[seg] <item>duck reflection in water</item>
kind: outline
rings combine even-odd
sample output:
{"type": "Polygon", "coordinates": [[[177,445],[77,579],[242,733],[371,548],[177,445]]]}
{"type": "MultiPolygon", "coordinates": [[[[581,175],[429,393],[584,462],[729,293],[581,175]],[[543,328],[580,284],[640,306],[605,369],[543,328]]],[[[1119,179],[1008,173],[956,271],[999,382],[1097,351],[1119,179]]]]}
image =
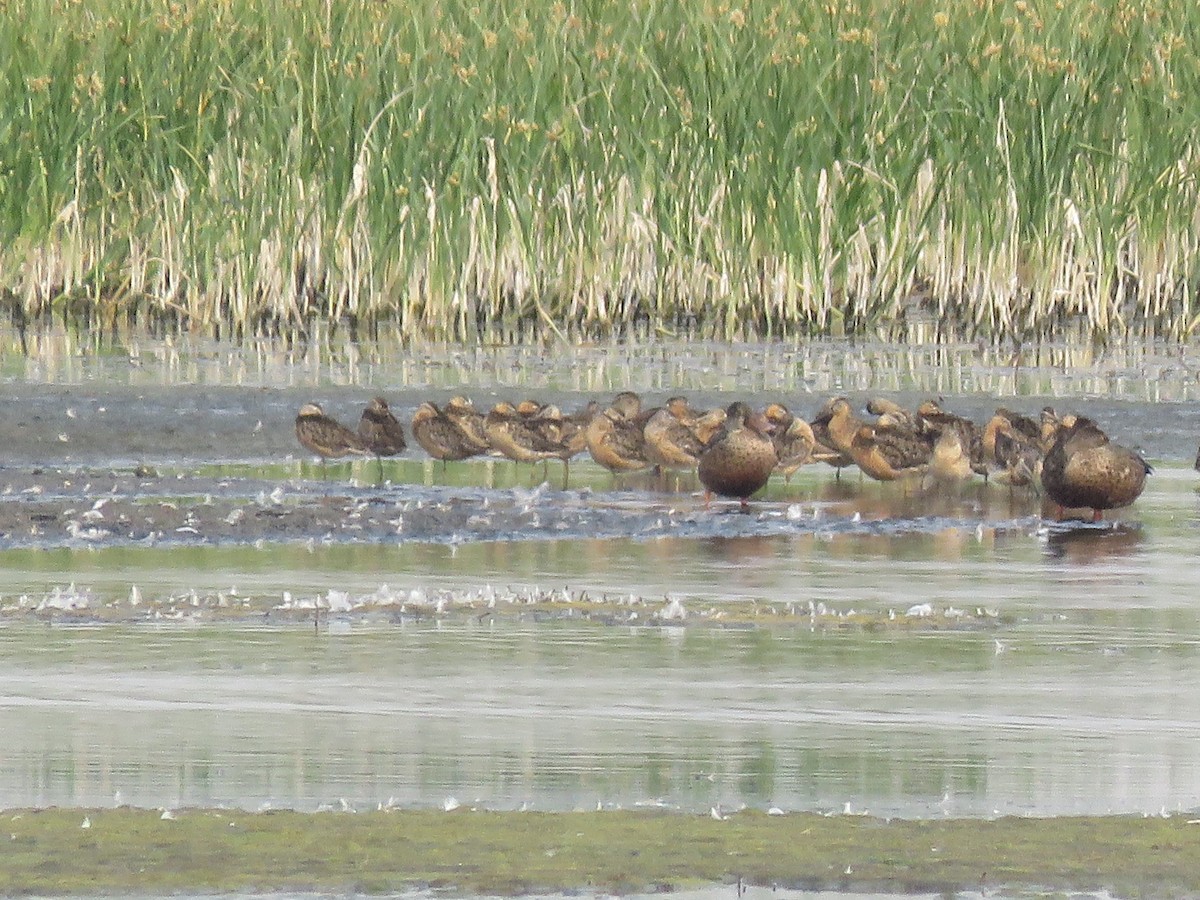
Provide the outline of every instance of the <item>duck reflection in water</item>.
{"type": "Polygon", "coordinates": [[[1109,525],[1081,524],[1072,523],[1067,527],[1056,527],[1049,530],[1046,543],[1047,553],[1052,558],[1078,564],[1101,564],[1117,558],[1132,556],[1139,551],[1144,537],[1142,526],[1119,523],[1109,525]]]}

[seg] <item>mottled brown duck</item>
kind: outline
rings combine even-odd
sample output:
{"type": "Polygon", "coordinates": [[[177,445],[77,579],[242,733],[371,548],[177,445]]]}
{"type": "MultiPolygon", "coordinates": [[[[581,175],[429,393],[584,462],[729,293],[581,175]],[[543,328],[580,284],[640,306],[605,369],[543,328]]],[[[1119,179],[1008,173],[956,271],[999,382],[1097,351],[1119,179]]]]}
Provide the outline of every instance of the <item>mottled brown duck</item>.
{"type": "Polygon", "coordinates": [[[477,440],[455,421],[431,402],[426,401],[418,406],[411,419],[411,429],[413,437],[429,456],[443,462],[462,460],[487,452],[488,444],[477,440]]]}
{"type": "Polygon", "coordinates": [[[762,414],[753,411],[744,403],[739,401],[727,406],[725,423],[701,453],[698,466],[698,476],[706,491],[705,502],[707,506],[712,494],[738,499],[743,510],[748,510],[748,498],[766,485],[778,461],[774,444],[769,433],[769,426],[762,414]]]}
{"type": "Polygon", "coordinates": [[[593,417],[586,430],[585,439],[588,452],[596,462],[613,473],[614,477],[620,473],[638,471],[648,468],[650,464],[645,456],[644,422],[640,421],[642,412],[640,398],[631,392],[621,392],[604,411],[593,417]]]}
{"type": "Polygon", "coordinates": [[[532,421],[535,426],[544,430],[548,441],[561,444],[567,449],[569,458],[586,450],[586,435],[587,427],[599,412],[599,404],[593,400],[571,414],[564,414],[555,406],[551,405],[542,407],[532,421]]]}
{"type": "Polygon", "coordinates": [[[713,437],[725,418],[725,410],[718,410],[701,415],[693,411],[684,397],[671,397],[663,408],[655,410],[643,426],[644,452],[648,461],[662,469],[690,470],[697,467],[699,456],[705,445],[713,437]]]}
{"type": "Polygon", "coordinates": [[[470,444],[478,448],[478,453],[487,453],[491,448],[484,429],[484,415],[478,412],[471,401],[464,396],[456,395],[446,402],[443,408],[444,416],[462,431],[470,444]]]}
{"type": "Polygon", "coordinates": [[[1129,506],[1143,492],[1146,476],[1153,471],[1144,458],[1132,450],[1112,442],[1093,420],[1079,416],[1068,424],[1064,418],[1058,429],[1054,443],[1043,462],[1042,481],[1045,492],[1057,506],[1059,519],[1066,508],[1089,508],[1093,510],[1093,521],[1100,521],[1104,510],[1129,506]]]}
{"type": "MultiPolygon", "coordinates": [[[[771,428],[771,436],[775,447],[777,458],[776,470],[783,474],[787,482],[804,465],[819,458],[818,453],[818,446],[813,429],[808,422],[795,416],[782,403],[774,402],[765,407],[764,415],[771,428]]],[[[819,452],[823,454],[836,453],[824,447],[820,447],[819,452]]]]}
{"type": "Polygon", "coordinates": [[[954,429],[958,434],[963,450],[967,454],[972,471],[986,478],[989,471],[980,428],[973,420],[943,410],[935,400],[925,400],[917,407],[918,430],[930,430],[935,437],[948,428],[954,429]]]}
{"type": "Polygon", "coordinates": [[[564,488],[568,475],[567,465],[572,452],[562,440],[561,414],[556,408],[543,406],[533,401],[523,401],[519,408],[505,401],[495,405],[485,418],[484,428],[492,448],[517,463],[547,462],[551,459],[563,460],[564,468],[564,488]]]}
{"type": "Polygon", "coordinates": [[[951,487],[959,485],[971,478],[974,474],[969,456],[963,445],[961,437],[957,429],[949,427],[943,429],[936,435],[927,466],[924,487],[928,488],[936,484],[951,487]]]}
{"type": "Polygon", "coordinates": [[[835,397],[826,402],[812,423],[817,439],[822,440],[817,426],[823,426],[828,437],[829,446],[848,455],[855,436],[860,428],[866,423],[855,414],[848,400],[844,397],[835,397]]]}
{"type": "Polygon", "coordinates": [[[840,470],[855,463],[849,452],[849,447],[857,428],[864,424],[853,413],[848,401],[843,397],[835,397],[826,402],[815,418],[810,423],[818,447],[828,448],[829,453],[822,455],[822,461],[835,468],[835,476],[840,482],[840,470]],[[831,431],[830,424],[835,417],[839,417],[839,425],[835,427],[840,437],[845,438],[844,446],[840,446],[831,431]]]}
{"type": "MultiPolygon", "coordinates": [[[[523,413],[510,402],[504,401],[495,405],[485,418],[484,428],[491,447],[513,461],[533,463],[552,459],[561,459],[569,452],[561,441],[550,439],[550,427],[539,427],[532,422],[541,410],[540,405],[528,406],[529,401],[524,401],[525,409],[523,413]]],[[[553,424],[548,416],[542,423],[553,424]]]]}
{"type": "Polygon", "coordinates": [[[361,415],[358,425],[358,435],[367,449],[377,457],[380,481],[383,477],[382,457],[398,455],[408,449],[402,425],[391,412],[385,398],[378,396],[371,399],[361,415]]]}
{"type": "Polygon", "coordinates": [[[866,411],[877,417],[886,417],[885,424],[892,423],[915,429],[918,424],[917,415],[911,410],[892,400],[882,397],[873,397],[866,404],[866,411]]]}
{"type": "Polygon", "coordinates": [[[931,435],[900,427],[862,425],[857,430],[851,443],[850,454],[858,466],[867,476],[880,481],[891,481],[926,474],[933,455],[933,439],[931,435]]]}
{"type": "Polygon", "coordinates": [[[622,391],[615,396],[609,408],[615,411],[622,417],[631,421],[636,420],[643,412],[642,400],[639,395],[631,391],[622,391]]]}
{"type": "Polygon", "coordinates": [[[582,452],[586,447],[586,427],[597,413],[598,405],[595,401],[590,401],[585,407],[565,416],[556,405],[543,405],[532,415],[526,418],[527,425],[536,431],[545,446],[559,448],[558,458],[562,459],[564,468],[563,477],[563,490],[569,486],[569,465],[570,459],[582,452]]]}
{"type": "Polygon", "coordinates": [[[320,457],[322,466],[322,478],[326,475],[326,460],[330,458],[339,458],[349,455],[365,455],[368,451],[364,443],[354,431],[323,413],[322,408],[317,403],[306,403],[301,407],[295,420],[295,431],[297,439],[302,446],[320,457]]]}
{"type": "Polygon", "coordinates": [[[1064,425],[1068,427],[1074,422],[1074,416],[1069,414],[1061,418],[1052,407],[1047,406],[1042,409],[1040,416],[1040,434],[1039,443],[1043,454],[1047,454],[1054,444],[1059,430],[1064,425]]]}
{"type": "Polygon", "coordinates": [[[1043,453],[1040,442],[1041,432],[1040,425],[1032,420],[1001,407],[997,409],[983,429],[983,444],[987,461],[998,473],[997,481],[1013,486],[1036,486],[1041,470],[1043,453]]]}

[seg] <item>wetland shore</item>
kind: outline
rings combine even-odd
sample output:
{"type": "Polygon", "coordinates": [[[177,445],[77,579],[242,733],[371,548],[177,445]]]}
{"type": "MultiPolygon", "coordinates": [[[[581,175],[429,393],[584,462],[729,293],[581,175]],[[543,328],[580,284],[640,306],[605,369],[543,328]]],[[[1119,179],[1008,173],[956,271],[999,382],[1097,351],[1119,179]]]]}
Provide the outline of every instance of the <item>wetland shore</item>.
{"type": "Polygon", "coordinates": [[[961,348],[952,354],[810,347],[654,353],[641,369],[610,349],[576,351],[587,367],[526,352],[437,357],[303,357],[126,349],[106,355],[65,344],[62,355],[10,360],[11,443],[0,489],[5,579],[0,600],[0,715],[7,743],[0,761],[0,895],[330,893],[595,894],[738,887],[1012,897],[1045,890],[1129,897],[1200,895],[1197,686],[1195,438],[1199,366],[1188,351],[1149,346],[1075,364],[1069,354],[1021,367],[961,348]],[[295,449],[291,418],[311,395],[344,413],[379,391],[407,413],[419,398],[463,389],[488,400],[525,393],[571,402],[629,385],[654,394],[781,396],[806,411],[825,393],[948,394],[947,404],[976,416],[1001,401],[1032,410],[1053,399],[1110,421],[1157,466],[1146,494],[1113,524],[1056,526],[1043,521],[1040,499],[982,483],[952,498],[917,496],[817,470],[771,486],[751,516],[704,511],[696,490],[614,481],[585,462],[564,492],[542,473],[488,461],[444,469],[415,455],[386,463],[379,484],[374,460],[331,467],[327,480],[295,449]]]}
{"type": "Polygon", "coordinates": [[[416,889],[440,889],[471,894],[512,895],[555,891],[595,893],[665,892],[708,884],[751,885],[809,890],[874,891],[900,894],[1021,888],[1107,890],[1122,897],[1176,897],[1200,893],[1200,826],[1185,817],[1095,817],[920,820],[887,820],[851,815],[737,813],[701,815],[656,811],[550,813],[503,811],[380,810],[356,814],[193,809],[168,812],[128,808],[3,811],[6,850],[0,862],[0,891],[6,896],[32,895],[260,891],[294,891],[385,893],[416,889]]]}

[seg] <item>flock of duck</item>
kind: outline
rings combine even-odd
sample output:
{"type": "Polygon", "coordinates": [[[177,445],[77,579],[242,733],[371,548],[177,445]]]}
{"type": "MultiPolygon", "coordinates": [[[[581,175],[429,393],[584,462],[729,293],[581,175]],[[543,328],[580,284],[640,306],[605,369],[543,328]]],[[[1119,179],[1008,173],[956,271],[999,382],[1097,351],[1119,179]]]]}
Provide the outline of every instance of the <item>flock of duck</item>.
{"type": "MultiPolygon", "coordinates": [[[[824,463],[839,469],[856,465],[867,477],[882,481],[917,479],[925,488],[958,484],[977,476],[1046,493],[1062,517],[1065,509],[1090,509],[1098,522],[1104,510],[1130,505],[1141,493],[1151,467],[1137,452],[1115,443],[1089,418],[1043,409],[1038,421],[1000,407],[984,426],[927,400],[914,411],[881,397],[870,401],[860,416],[845,397],[831,398],[809,422],[775,402],[760,411],[741,401],[709,411],[694,410],[684,397],[672,397],[661,407],[646,408],[636,393],[625,391],[603,409],[594,401],[572,414],[532,400],[498,403],[485,415],[464,397],[454,397],[441,407],[423,401],[409,423],[413,437],[429,456],[447,463],[489,453],[528,463],[558,459],[564,463],[564,485],[570,458],[586,450],[596,462],[615,474],[643,470],[695,470],[704,489],[706,506],[713,494],[740,500],[743,506],[778,471],[789,479],[803,464],[824,463]]],[[[309,402],[300,409],[294,425],[299,443],[325,460],[355,454],[393,456],[408,449],[404,429],[382,397],[375,397],[362,413],[357,430],[349,429],[309,402]]]]}

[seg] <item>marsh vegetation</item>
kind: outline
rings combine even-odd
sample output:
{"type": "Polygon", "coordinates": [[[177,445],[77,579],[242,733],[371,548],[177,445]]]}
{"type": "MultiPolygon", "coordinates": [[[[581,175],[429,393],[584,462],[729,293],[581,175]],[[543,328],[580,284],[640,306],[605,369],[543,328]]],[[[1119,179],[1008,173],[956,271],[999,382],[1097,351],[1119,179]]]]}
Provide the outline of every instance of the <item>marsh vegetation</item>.
{"type": "Polygon", "coordinates": [[[709,336],[891,334],[930,324],[935,333],[1022,342],[1055,333],[1190,335],[1196,323],[1196,179],[1200,12],[1181,0],[1064,0],[1056,4],[972,2],[654,3],[577,5],[559,0],[466,4],[281,2],[7,0],[0,34],[0,300],[19,324],[52,316],[240,336],[268,333],[300,338],[330,322],[353,331],[456,340],[553,334],[577,338],[664,330],[709,336]]]}
{"type": "Polygon", "coordinates": [[[733,891],[750,884],[800,889],[956,892],[1016,885],[1077,889],[1107,887],[1125,896],[1168,897],[1194,893],[1200,885],[1196,862],[1200,831],[1181,820],[1120,818],[1006,819],[990,822],[891,822],[855,816],[771,816],[747,812],[719,822],[708,817],[634,813],[559,814],[470,812],[390,811],[359,815],[251,814],[228,810],[182,811],[167,819],[156,810],[89,810],[9,811],[3,818],[10,835],[0,885],[6,894],[61,894],[138,892],[304,890],[384,894],[421,886],[491,895],[588,888],[596,892],[664,891],[722,881],[733,891]]]}

